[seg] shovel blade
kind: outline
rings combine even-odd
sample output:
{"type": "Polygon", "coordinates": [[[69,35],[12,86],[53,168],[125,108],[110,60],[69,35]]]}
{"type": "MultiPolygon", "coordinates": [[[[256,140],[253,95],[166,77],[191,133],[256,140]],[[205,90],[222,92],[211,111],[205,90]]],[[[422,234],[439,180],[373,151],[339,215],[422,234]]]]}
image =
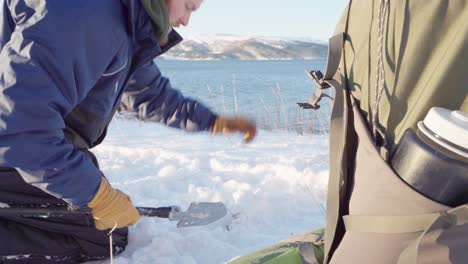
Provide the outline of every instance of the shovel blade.
{"type": "Polygon", "coordinates": [[[225,205],[221,202],[213,203],[209,202],[205,202],[195,203],[195,202],[190,204],[189,208],[184,212],[173,212],[169,219],[171,220],[178,221],[177,226],[178,228],[185,227],[198,226],[207,225],[216,221],[224,217],[227,213],[227,209],[225,205]]]}

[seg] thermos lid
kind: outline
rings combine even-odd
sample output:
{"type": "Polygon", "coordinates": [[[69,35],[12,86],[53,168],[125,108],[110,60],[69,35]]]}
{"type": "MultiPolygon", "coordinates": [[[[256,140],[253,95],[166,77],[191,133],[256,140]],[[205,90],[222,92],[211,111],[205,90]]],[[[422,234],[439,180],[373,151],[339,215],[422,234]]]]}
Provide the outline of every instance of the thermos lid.
{"type": "Polygon", "coordinates": [[[453,151],[466,157],[468,156],[468,113],[460,111],[453,111],[443,108],[437,107],[433,107],[428,113],[423,122],[418,123],[418,129],[437,143],[453,151]]]}

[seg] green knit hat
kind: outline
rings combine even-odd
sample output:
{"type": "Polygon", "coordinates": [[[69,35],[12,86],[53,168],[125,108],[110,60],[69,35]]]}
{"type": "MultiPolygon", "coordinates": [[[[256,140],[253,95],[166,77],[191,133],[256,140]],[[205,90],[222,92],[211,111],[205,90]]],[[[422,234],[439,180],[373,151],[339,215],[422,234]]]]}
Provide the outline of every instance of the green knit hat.
{"type": "Polygon", "coordinates": [[[168,40],[168,35],[170,27],[169,13],[167,7],[166,0],[140,0],[144,8],[153,21],[153,29],[159,43],[162,46],[166,44],[168,40]]]}

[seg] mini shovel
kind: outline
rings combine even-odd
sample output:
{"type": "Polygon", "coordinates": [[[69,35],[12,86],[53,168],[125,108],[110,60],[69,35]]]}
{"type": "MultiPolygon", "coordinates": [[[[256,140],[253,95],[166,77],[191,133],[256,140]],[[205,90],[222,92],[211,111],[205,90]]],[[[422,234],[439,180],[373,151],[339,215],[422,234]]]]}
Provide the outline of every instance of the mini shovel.
{"type": "MultiPolygon", "coordinates": [[[[177,226],[178,228],[182,227],[201,226],[212,223],[222,218],[227,214],[227,210],[225,206],[222,202],[199,202],[201,203],[192,202],[189,207],[184,213],[179,206],[160,207],[156,208],[146,207],[136,207],[141,216],[152,217],[166,218],[172,221],[178,221],[177,226]]],[[[90,211],[75,210],[68,208],[34,208],[0,207],[0,216],[11,216],[34,217],[46,218],[53,217],[62,217],[66,215],[77,215],[90,214],[90,211]]]]}
{"type": "Polygon", "coordinates": [[[176,206],[165,207],[161,208],[154,208],[136,207],[142,216],[154,216],[162,218],[167,218],[171,221],[178,221],[177,226],[178,228],[182,227],[199,226],[207,225],[216,221],[222,218],[227,214],[227,210],[225,206],[222,202],[212,203],[214,202],[199,202],[201,203],[192,202],[189,207],[185,212],[181,211],[180,207],[176,206]]]}

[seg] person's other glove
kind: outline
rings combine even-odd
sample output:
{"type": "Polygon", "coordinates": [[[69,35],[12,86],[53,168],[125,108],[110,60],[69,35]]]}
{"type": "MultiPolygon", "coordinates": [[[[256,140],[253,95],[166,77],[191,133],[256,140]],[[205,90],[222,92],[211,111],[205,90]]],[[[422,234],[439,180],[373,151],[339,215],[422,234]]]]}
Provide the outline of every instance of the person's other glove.
{"type": "Polygon", "coordinates": [[[215,121],[214,125],[212,129],[213,134],[217,134],[221,133],[224,134],[228,134],[238,132],[243,133],[245,142],[251,142],[255,137],[257,132],[256,125],[252,122],[244,118],[238,117],[233,118],[223,117],[217,117],[215,121]]]}
{"type": "Polygon", "coordinates": [[[140,219],[140,214],[130,200],[129,196],[117,189],[112,188],[112,187],[105,177],[102,178],[100,186],[94,198],[87,205],[91,208],[95,224],[97,230],[103,230],[128,226],[135,224],[140,219]]]}

